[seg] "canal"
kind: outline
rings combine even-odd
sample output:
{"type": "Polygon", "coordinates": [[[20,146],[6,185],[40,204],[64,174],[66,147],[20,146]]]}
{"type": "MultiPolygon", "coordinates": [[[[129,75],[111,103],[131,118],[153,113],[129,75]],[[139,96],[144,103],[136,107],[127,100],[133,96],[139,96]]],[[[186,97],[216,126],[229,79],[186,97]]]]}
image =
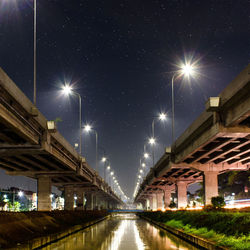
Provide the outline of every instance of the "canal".
{"type": "Polygon", "coordinates": [[[165,231],[160,229],[146,221],[137,217],[135,214],[115,214],[110,218],[88,228],[71,235],[70,236],[50,245],[42,248],[48,250],[76,250],[80,249],[93,250],[148,250],[175,249],[186,250],[199,249],[165,231]]]}

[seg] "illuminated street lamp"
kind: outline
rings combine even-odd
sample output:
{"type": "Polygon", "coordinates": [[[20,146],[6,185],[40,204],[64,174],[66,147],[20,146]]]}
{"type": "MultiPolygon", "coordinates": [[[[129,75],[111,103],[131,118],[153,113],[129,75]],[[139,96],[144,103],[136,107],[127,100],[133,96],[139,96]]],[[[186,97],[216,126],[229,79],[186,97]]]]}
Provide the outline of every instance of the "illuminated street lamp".
{"type": "Polygon", "coordinates": [[[84,131],[87,131],[85,132],[90,133],[92,130],[95,134],[96,140],[96,169],[98,172],[98,135],[97,131],[92,128],[91,125],[87,124],[84,126],[84,131]]]}
{"type": "MultiPolygon", "coordinates": [[[[152,122],[152,138],[150,138],[149,142],[152,146],[152,151],[153,165],[154,167],[154,152],[155,136],[155,117],[152,122]]],[[[159,114],[157,118],[161,121],[162,121],[162,122],[166,120],[167,115],[166,114],[162,112],[162,113],[159,114]]]]}
{"type": "Polygon", "coordinates": [[[149,158],[149,154],[148,153],[144,153],[144,157],[145,159],[149,158]]]}
{"type": "Polygon", "coordinates": [[[106,181],[106,170],[107,170],[106,166],[106,162],[109,161],[105,156],[104,158],[103,156],[102,161],[104,164],[104,169],[103,167],[104,175],[104,181],[106,181]]]}
{"type": "Polygon", "coordinates": [[[172,144],[174,143],[175,137],[175,120],[174,97],[174,81],[177,76],[181,76],[188,77],[188,78],[196,73],[195,68],[196,70],[196,65],[189,62],[184,62],[186,63],[181,63],[180,67],[179,65],[179,70],[174,73],[172,77],[172,144]]]}
{"type": "Polygon", "coordinates": [[[68,95],[74,94],[78,96],[79,102],[79,130],[80,128],[79,133],[79,153],[81,156],[82,150],[82,123],[81,112],[82,114],[81,105],[81,95],[78,93],[72,90],[72,88],[69,84],[65,84],[62,89],[62,91],[65,95],[70,96],[68,95]]]}
{"type": "Polygon", "coordinates": [[[154,148],[156,141],[154,137],[151,137],[148,141],[148,142],[152,147],[152,161],[154,167],[154,148]]]}

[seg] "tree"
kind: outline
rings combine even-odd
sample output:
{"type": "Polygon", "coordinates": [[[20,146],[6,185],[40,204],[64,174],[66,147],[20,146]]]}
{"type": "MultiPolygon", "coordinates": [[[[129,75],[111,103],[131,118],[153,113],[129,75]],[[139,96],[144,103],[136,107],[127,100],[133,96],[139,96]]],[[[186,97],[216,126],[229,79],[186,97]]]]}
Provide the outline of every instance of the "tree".
{"type": "Polygon", "coordinates": [[[8,204],[8,205],[11,210],[16,212],[20,210],[20,206],[21,206],[19,202],[17,201],[15,201],[13,205],[10,201],[8,204]]]}

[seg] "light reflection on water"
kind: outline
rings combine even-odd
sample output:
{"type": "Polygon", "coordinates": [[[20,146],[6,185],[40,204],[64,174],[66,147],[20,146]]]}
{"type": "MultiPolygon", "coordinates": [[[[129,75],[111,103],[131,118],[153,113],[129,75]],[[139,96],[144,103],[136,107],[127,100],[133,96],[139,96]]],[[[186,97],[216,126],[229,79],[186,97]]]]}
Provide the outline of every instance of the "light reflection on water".
{"type": "Polygon", "coordinates": [[[164,231],[157,228],[146,221],[140,219],[133,214],[118,214],[112,216],[112,218],[103,221],[57,242],[42,249],[47,250],[78,250],[82,249],[91,250],[155,250],[168,249],[191,250],[198,249],[191,245],[164,231]]]}

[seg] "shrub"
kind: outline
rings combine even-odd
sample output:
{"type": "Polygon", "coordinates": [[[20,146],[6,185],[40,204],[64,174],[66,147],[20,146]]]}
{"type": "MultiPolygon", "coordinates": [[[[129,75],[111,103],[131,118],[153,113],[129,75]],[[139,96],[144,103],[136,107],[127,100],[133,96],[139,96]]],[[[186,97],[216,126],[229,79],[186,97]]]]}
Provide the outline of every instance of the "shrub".
{"type": "Polygon", "coordinates": [[[175,208],[176,207],[176,203],[173,201],[171,201],[171,203],[169,205],[170,208],[175,208]]]}
{"type": "Polygon", "coordinates": [[[225,206],[225,202],[223,197],[219,196],[215,196],[217,197],[212,197],[211,200],[211,202],[213,206],[215,209],[219,209],[225,206]]]}

